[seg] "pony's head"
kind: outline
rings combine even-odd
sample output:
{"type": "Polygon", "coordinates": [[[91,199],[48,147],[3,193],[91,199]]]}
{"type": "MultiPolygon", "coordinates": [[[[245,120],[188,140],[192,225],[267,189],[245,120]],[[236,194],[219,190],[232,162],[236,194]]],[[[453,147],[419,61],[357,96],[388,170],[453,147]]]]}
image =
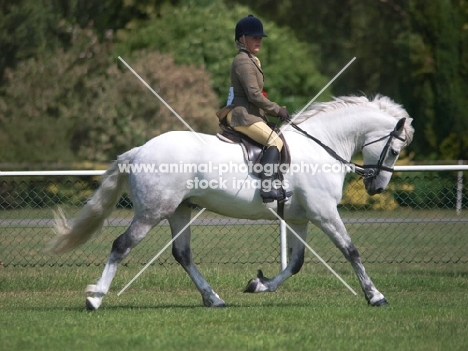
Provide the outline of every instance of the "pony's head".
{"type": "MultiPolygon", "coordinates": [[[[362,122],[358,124],[356,118],[351,122],[361,130],[357,133],[364,136],[356,151],[361,147],[364,160],[364,167],[356,166],[356,172],[364,177],[364,184],[368,194],[373,195],[383,192],[387,186],[391,178],[394,166],[402,149],[411,143],[415,129],[411,125],[412,120],[405,109],[388,97],[378,94],[371,100],[364,96],[349,96],[335,97],[331,102],[316,103],[299,116],[295,116],[293,120],[296,125],[309,120],[313,117],[323,116],[329,113],[336,113],[335,116],[350,118],[345,114],[347,108],[362,122]],[[371,119],[363,117],[372,115],[371,119]],[[359,107],[364,108],[359,111],[359,107]]],[[[356,129],[351,128],[352,133],[356,134],[356,129]]]]}
{"type": "Polygon", "coordinates": [[[364,160],[363,169],[363,179],[366,190],[370,196],[381,193],[385,190],[391,178],[394,166],[400,154],[401,150],[411,142],[414,130],[410,125],[412,119],[405,117],[401,117],[392,131],[379,138],[367,142],[363,145],[362,150],[364,160]]]}

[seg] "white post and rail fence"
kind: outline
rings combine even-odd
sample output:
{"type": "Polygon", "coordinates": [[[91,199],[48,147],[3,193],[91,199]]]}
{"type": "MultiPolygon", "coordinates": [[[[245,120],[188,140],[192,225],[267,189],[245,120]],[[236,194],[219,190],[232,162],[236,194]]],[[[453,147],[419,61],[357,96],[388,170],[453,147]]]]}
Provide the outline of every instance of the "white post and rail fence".
{"type": "MultiPolygon", "coordinates": [[[[433,249],[422,250],[418,249],[420,253],[413,249],[414,254],[406,253],[404,257],[383,258],[383,251],[378,258],[370,258],[376,262],[421,262],[425,261],[440,262],[456,262],[467,263],[467,258],[468,234],[465,229],[468,219],[465,215],[467,206],[466,200],[467,196],[466,185],[464,181],[464,172],[468,172],[468,165],[464,160],[455,165],[419,165],[395,166],[395,172],[456,172],[456,176],[448,177],[452,183],[450,187],[450,208],[441,211],[437,208],[429,210],[431,216],[424,218],[402,218],[401,212],[398,214],[399,218],[392,218],[381,213],[382,219],[373,215],[366,219],[356,216],[344,219],[345,224],[354,225],[380,224],[385,225],[395,224],[395,226],[404,224],[410,226],[408,230],[399,227],[395,227],[399,235],[391,238],[401,238],[403,245],[408,245],[414,239],[405,239],[400,234],[401,230],[408,236],[420,231],[420,235],[432,235],[434,239],[433,249]],[[445,244],[450,242],[449,235],[453,235],[455,241],[461,238],[466,241],[467,246],[462,246],[466,243],[455,242],[447,247],[446,253],[442,253],[439,258],[428,258],[428,252],[433,251],[440,247],[440,240],[445,244]],[[444,233],[431,233],[431,227],[435,225],[439,226],[439,231],[444,233]],[[447,231],[447,225],[453,225],[453,229],[447,231]],[[438,216],[438,212],[444,212],[443,216],[438,216]]],[[[35,177],[45,178],[50,177],[68,177],[101,176],[106,171],[100,170],[58,170],[56,171],[0,171],[0,226],[6,230],[17,231],[26,227],[42,226],[50,229],[51,219],[37,219],[27,211],[30,206],[25,206],[24,212],[20,211],[24,208],[20,206],[16,208],[22,214],[8,215],[9,208],[2,207],[2,201],[7,201],[2,198],[9,181],[17,184],[21,179],[35,177]]],[[[282,268],[286,267],[287,259],[286,228],[283,224],[280,228],[280,256],[279,260],[282,268]]],[[[199,222],[212,227],[218,225],[224,226],[232,224],[253,225],[253,221],[233,222],[226,220],[218,220],[208,224],[204,218],[199,222]]],[[[31,259],[25,263],[20,259],[12,260],[11,265],[27,265],[29,261],[31,265],[40,265],[42,258],[38,258],[37,262],[31,259]]],[[[271,236],[277,235],[274,241],[278,242],[278,227],[274,228],[274,224],[262,224],[273,228],[269,228],[271,236]]],[[[8,240],[4,245],[5,253],[0,248],[0,256],[8,256],[14,247],[8,248],[8,240]]],[[[235,260],[244,263],[239,251],[235,260]]],[[[433,184],[437,184],[437,176],[434,175],[433,184]]],[[[220,257],[220,260],[233,260],[226,257],[220,257]]],[[[334,258],[325,258],[329,263],[334,258]]],[[[41,191],[37,191],[37,197],[41,196],[41,191]]],[[[361,235],[359,229],[354,236],[361,235]]],[[[17,237],[11,243],[19,242],[17,237]]],[[[201,259],[201,262],[207,262],[209,259],[201,259]]],[[[0,257],[0,261],[5,261],[5,257],[0,257]]],[[[14,191],[10,191],[9,196],[11,197],[14,191]]],[[[216,263],[216,258],[209,258],[216,263]]],[[[26,233],[25,238],[31,240],[26,233]]],[[[277,246],[271,250],[278,250],[277,246]]],[[[429,188],[427,192],[433,192],[429,188]]],[[[117,224],[122,227],[125,224],[117,224]]],[[[211,240],[210,244],[216,241],[211,240]]],[[[251,263],[247,258],[246,262],[251,263]]],[[[403,254],[399,251],[398,255],[403,254]]],[[[261,243],[259,247],[265,244],[261,243]]]]}

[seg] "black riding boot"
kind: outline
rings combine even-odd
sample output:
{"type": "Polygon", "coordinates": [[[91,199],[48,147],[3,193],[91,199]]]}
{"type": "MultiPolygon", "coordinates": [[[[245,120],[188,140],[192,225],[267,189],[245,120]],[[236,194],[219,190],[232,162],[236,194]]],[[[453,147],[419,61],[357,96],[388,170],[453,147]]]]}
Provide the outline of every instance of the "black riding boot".
{"type": "Polygon", "coordinates": [[[260,162],[262,166],[261,179],[261,187],[260,194],[262,198],[264,203],[269,203],[275,201],[284,201],[293,194],[290,192],[286,192],[282,187],[281,182],[279,179],[277,171],[280,153],[276,145],[268,148],[264,153],[260,162]]]}

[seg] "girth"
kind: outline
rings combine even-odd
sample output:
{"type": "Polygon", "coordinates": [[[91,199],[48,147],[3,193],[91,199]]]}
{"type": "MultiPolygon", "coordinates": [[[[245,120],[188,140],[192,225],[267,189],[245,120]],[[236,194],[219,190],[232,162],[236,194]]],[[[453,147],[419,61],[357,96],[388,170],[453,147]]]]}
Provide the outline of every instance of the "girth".
{"type": "MultiPolygon", "coordinates": [[[[217,137],[222,141],[235,144],[240,144],[242,148],[245,159],[247,163],[251,162],[253,166],[260,163],[265,147],[242,133],[236,131],[230,127],[220,123],[221,132],[217,133],[217,137]]],[[[291,162],[290,151],[283,134],[279,132],[279,128],[273,127],[273,128],[283,142],[283,147],[280,154],[279,164],[287,166],[287,168],[280,167],[280,169],[288,169],[291,162]]],[[[254,172],[254,175],[258,177],[260,175],[254,172]]],[[[256,167],[252,167],[252,169],[256,169],[256,167]]]]}

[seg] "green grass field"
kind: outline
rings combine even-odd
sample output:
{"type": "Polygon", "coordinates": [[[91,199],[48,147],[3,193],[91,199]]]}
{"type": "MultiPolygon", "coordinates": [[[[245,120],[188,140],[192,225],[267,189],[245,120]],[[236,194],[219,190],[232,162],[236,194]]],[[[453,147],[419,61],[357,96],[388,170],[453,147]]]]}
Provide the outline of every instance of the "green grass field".
{"type": "MultiPolygon", "coordinates": [[[[369,264],[367,268],[377,287],[387,296],[390,306],[383,308],[369,308],[362,295],[354,296],[333,276],[320,265],[308,263],[300,273],[289,280],[274,293],[262,294],[245,294],[241,292],[258,267],[249,265],[201,265],[200,269],[227,304],[227,308],[217,309],[203,307],[199,293],[180,267],[151,266],[119,297],[117,292],[128,283],[142,267],[120,267],[110,292],[99,310],[92,312],[85,311],[83,289],[100,275],[102,267],[70,267],[2,268],[0,272],[0,350],[263,350],[466,350],[468,343],[467,323],[468,285],[468,272],[464,264],[429,268],[422,266],[369,264]]],[[[355,277],[348,266],[337,264],[334,268],[357,292],[359,288],[355,277]]],[[[262,265],[266,275],[277,273],[278,266],[262,265]]]]}

